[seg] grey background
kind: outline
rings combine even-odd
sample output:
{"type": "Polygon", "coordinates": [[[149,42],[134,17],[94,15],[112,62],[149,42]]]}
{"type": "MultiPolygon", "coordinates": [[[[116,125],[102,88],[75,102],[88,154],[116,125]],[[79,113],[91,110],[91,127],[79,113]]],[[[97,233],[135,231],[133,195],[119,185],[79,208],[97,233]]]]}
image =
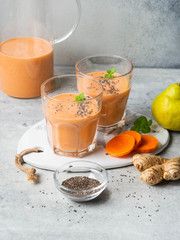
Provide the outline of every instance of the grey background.
{"type": "MultiPolygon", "coordinates": [[[[176,68],[180,68],[180,0],[80,0],[81,4],[82,12],[81,20],[77,29],[69,39],[55,46],[55,65],[74,65],[76,60],[90,55],[101,53],[115,54],[129,58],[133,62],[136,67],[176,68]]],[[[60,22],[56,25],[60,28],[60,22]]]]}
{"type": "MultiPolygon", "coordinates": [[[[55,45],[55,65],[74,65],[77,60],[86,56],[103,53],[104,54],[114,54],[129,58],[136,67],[174,68],[180,68],[180,0],[79,0],[81,4],[82,13],[79,25],[75,32],[65,41],[55,45]]],[[[28,19],[28,14],[32,14],[36,21],[30,23],[33,27],[33,31],[36,37],[41,37],[50,40],[52,31],[54,37],[61,36],[69,29],[75,19],[77,12],[75,0],[5,0],[0,0],[0,41],[13,37],[28,33],[32,35],[28,19]],[[8,27],[6,27],[7,22],[13,20],[8,27]],[[40,25],[46,23],[46,30],[40,25]],[[18,28],[16,28],[16,21],[18,24],[18,28]]]]}

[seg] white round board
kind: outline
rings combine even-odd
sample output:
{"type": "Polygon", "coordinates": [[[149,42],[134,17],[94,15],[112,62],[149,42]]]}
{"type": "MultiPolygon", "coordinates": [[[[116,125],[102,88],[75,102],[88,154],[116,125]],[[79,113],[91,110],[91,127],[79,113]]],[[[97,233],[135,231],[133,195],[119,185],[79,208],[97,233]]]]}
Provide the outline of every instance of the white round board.
{"type": "MultiPolygon", "coordinates": [[[[107,154],[105,148],[107,142],[115,136],[122,132],[129,130],[133,124],[136,119],[141,115],[137,113],[128,112],[126,116],[126,123],[124,127],[115,130],[109,133],[98,132],[97,137],[97,146],[95,151],[86,156],[82,158],[76,158],[57,155],[53,152],[52,148],[49,145],[47,137],[46,126],[45,119],[37,123],[30,128],[25,133],[21,138],[18,144],[17,152],[19,153],[24,150],[29,148],[33,148],[35,147],[42,150],[44,152],[36,153],[31,153],[24,156],[23,158],[25,162],[35,167],[48,170],[54,170],[61,166],[69,161],[78,160],[84,160],[93,162],[97,163],[101,165],[106,169],[122,167],[127,166],[132,164],[132,158],[135,152],[123,157],[119,158],[113,157],[107,154]]],[[[170,137],[169,136],[169,132],[165,129],[158,125],[156,121],[153,121],[151,128],[151,132],[147,134],[154,136],[158,139],[159,143],[158,147],[153,154],[155,155],[159,153],[168,145],[170,137]]]]}

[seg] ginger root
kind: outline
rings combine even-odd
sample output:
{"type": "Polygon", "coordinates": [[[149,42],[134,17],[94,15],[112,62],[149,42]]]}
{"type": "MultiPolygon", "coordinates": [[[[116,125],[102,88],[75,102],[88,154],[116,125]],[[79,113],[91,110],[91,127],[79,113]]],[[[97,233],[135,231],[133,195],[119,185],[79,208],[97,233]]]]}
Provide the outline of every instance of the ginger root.
{"type": "Polygon", "coordinates": [[[171,159],[164,158],[160,156],[150,155],[145,155],[137,154],[133,156],[133,163],[136,168],[141,172],[140,178],[147,183],[151,185],[155,185],[162,181],[163,179],[168,180],[176,180],[180,179],[180,157],[176,157],[171,159]]]}
{"type": "Polygon", "coordinates": [[[16,166],[27,174],[27,180],[30,181],[34,181],[38,180],[38,175],[34,174],[36,173],[36,169],[35,168],[31,168],[23,167],[22,164],[24,163],[23,156],[30,153],[34,152],[39,153],[37,152],[42,152],[42,151],[35,148],[31,148],[33,149],[27,149],[21,152],[20,154],[16,154],[15,158],[15,162],[16,166]]]}

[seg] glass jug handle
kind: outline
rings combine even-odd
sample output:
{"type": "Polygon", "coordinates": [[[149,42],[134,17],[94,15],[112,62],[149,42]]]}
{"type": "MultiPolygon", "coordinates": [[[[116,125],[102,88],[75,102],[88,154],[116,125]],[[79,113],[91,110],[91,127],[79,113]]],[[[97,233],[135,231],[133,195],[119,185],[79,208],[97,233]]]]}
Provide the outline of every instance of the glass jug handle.
{"type": "Polygon", "coordinates": [[[73,26],[72,27],[69,32],[65,34],[61,37],[53,39],[53,43],[52,41],[53,45],[54,45],[61,42],[65,40],[74,32],[78,25],[80,20],[81,14],[81,7],[80,2],[79,0],[75,0],[76,2],[77,12],[77,16],[73,26]]]}

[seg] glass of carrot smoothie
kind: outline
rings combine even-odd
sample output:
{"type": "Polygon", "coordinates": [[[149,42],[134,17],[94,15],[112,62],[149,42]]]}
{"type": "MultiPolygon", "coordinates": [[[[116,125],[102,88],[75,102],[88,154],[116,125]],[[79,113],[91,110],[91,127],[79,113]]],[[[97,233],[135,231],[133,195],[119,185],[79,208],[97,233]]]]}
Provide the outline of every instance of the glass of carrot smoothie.
{"type": "Polygon", "coordinates": [[[132,63],[128,60],[124,58],[118,56],[96,55],[94,56],[87,57],[78,61],[75,66],[76,68],[76,73],[84,75],[84,79],[85,78],[89,77],[98,81],[102,84],[103,92],[103,97],[102,108],[98,128],[98,130],[103,131],[110,131],[110,130],[124,125],[125,121],[126,107],[131,88],[133,67],[132,63]]]}
{"type": "Polygon", "coordinates": [[[41,87],[41,94],[43,110],[46,119],[48,140],[50,145],[56,154],[78,157],[81,157],[85,155],[89,152],[95,149],[96,132],[101,110],[102,102],[102,87],[100,83],[94,79],[87,77],[88,78],[78,75],[61,75],[61,76],[50,78],[43,83],[41,87]]]}

